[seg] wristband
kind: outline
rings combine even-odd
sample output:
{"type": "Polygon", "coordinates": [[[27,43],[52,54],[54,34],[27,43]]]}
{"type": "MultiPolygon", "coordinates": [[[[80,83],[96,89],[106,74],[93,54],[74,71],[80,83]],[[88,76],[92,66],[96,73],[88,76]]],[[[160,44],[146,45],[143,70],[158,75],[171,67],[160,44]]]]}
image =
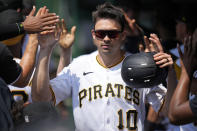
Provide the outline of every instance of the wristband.
{"type": "Polygon", "coordinates": [[[22,23],[16,23],[16,24],[18,28],[19,35],[23,33],[24,31],[24,27],[22,23]]]}

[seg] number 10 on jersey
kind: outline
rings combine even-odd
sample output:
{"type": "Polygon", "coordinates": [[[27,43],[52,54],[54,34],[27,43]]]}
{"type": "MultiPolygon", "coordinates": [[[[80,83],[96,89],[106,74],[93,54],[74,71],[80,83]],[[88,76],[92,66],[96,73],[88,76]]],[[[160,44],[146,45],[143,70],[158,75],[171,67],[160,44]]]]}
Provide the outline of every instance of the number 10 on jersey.
{"type": "Polygon", "coordinates": [[[119,119],[119,123],[118,127],[120,130],[124,128],[128,128],[128,130],[136,130],[137,128],[137,111],[135,110],[128,110],[126,113],[126,127],[124,126],[123,119],[123,112],[121,108],[118,112],[119,119]]]}

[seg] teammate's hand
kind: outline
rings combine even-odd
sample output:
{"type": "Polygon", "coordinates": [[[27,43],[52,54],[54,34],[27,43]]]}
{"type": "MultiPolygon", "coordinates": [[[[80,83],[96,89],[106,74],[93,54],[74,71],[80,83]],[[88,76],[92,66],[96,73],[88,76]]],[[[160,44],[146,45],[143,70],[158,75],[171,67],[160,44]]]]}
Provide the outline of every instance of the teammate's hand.
{"type": "Polygon", "coordinates": [[[161,68],[168,66],[172,66],[173,64],[173,60],[171,56],[172,55],[170,55],[166,53],[164,53],[163,48],[159,39],[157,35],[155,34],[150,34],[150,38],[147,38],[147,36],[144,36],[144,39],[146,47],[144,51],[147,52],[159,52],[153,56],[155,61],[156,61],[156,64],[159,65],[160,69],[161,68]]]}
{"type": "Polygon", "coordinates": [[[150,35],[149,39],[147,36],[144,36],[144,40],[146,47],[144,51],[145,52],[164,52],[163,49],[163,48],[159,39],[157,35],[155,34],[150,34],[150,35]]]}
{"type": "Polygon", "coordinates": [[[133,36],[137,36],[141,34],[142,32],[143,34],[143,29],[142,31],[141,27],[138,26],[135,19],[130,19],[128,15],[127,15],[125,11],[122,10],[123,13],[125,18],[130,30],[128,30],[127,35],[133,36]]]}
{"type": "Polygon", "coordinates": [[[156,64],[159,65],[160,68],[163,68],[168,66],[172,66],[173,64],[173,60],[171,56],[172,55],[170,55],[166,53],[160,52],[158,53],[153,56],[155,61],[156,61],[156,64]]]}
{"type": "Polygon", "coordinates": [[[36,11],[36,9],[34,5],[33,8],[29,15],[26,18],[24,22],[21,23],[23,24],[25,31],[27,31],[29,33],[36,33],[44,31],[53,31],[55,28],[54,24],[55,25],[59,20],[59,16],[55,16],[57,15],[54,13],[48,13],[47,8],[46,10],[46,6],[45,6],[42,8],[40,8],[36,15],[37,16],[34,16],[36,11]]]}
{"type": "Polygon", "coordinates": [[[185,71],[187,71],[189,77],[192,78],[193,73],[196,69],[197,71],[197,31],[196,29],[193,35],[193,40],[191,36],[187,37],[185,37],[184,42],[184,55],[182,52],[179,46],[178,44],[177,46],[180,57],[181,69],[185,71]]]}
{"type": "Polygon", "coordinates": [[[41,49],[42,48],[46,48],[50,49],[54,47],[59,40],[61,32],[61,28],[59,28],[59,24],[57,24],[56,27],[55,31],[49,32],[48,31],[42,32],[38,34],[38,41],[41,49]]]}
{"type": "Polygon", "coordinates": [[[60,27],[62,30],[59,41],[59,44],[62,49],[66,49],[70,48],[73,44],[75,37],[76,26],[74,26],[71,28],[71,32],[69,33],[66,27],[66,25],[64,21],[64,19],[62,19],[60,25],[60,27]]]}

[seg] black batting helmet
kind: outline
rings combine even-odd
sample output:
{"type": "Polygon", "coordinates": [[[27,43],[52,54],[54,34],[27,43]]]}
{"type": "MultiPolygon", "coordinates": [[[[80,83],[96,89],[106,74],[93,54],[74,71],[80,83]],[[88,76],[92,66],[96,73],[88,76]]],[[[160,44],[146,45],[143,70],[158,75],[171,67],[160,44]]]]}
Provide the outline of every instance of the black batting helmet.
{"type": "Polygon", "coordinates": [[[122,78],[127,85],[131,87],[138,88],[150,88],[161,83],[162,83],[162,81],[166,79],[167,73],[167,68],[159,68],[156,64],[153,58],[153,55],[156,54],[152,52],[144,53],[146,52],[142,52],[140,53],[132,54],[124,59],[121,70],[121,74],[122,78]]]}

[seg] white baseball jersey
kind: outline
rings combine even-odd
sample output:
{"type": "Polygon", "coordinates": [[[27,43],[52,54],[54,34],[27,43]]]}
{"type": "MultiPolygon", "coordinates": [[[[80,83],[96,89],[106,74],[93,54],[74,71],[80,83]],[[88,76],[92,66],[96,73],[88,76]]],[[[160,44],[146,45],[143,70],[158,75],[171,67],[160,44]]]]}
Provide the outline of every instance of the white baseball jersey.
{"type": "Polygon", "coordinates": [[[142,88],[128,87],[124,82],[121,77],[121,69],[122,61],[116,65],[110,68],[105,68],[99,64],[96,58],[98,53],[97,51],[88,55],[84,55],[77,58],[73,60],[73,61],[69,66],[64,68],[58,75],[58,76],[50,81],[51,86],[55,95],[56,101],[57,104],[68,97],[72,96],[73,107],[73,111],[76,129],[78,131],[125,131],[130,130],[143,131],[144,122],[145,118],[145,103],[147,102],[151,104],[155,110],[155,112],[159,110],[163,102],[164,97],[166,93],[166,88],[161,85],[151,88],[142,88]]]}
{"type": "Polygon", "coordinates": [[[24,100],[22,101],[26,102],[29,101],[27,102],[32,102],[31,95],[31,87],[29,86],[27,86],[23,88],[21,88],[9,85],[10,86],[8,86],[12,94],[15,101],[17,101],[24,100]]]}

